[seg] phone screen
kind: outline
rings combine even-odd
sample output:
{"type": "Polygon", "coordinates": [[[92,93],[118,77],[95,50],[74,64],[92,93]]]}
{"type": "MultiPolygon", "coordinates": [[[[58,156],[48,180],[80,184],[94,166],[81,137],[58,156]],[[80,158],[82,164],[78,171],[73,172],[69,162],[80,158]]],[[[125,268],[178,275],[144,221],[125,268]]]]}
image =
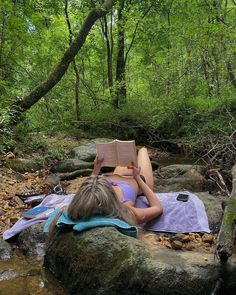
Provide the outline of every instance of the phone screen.
{"type": "Polygon", "coordinates": [[[189,197],[189,195],[188,194],[184,194],[180,193],[177,197],[177,199],[178,201],[187,202],[189,197]]]}

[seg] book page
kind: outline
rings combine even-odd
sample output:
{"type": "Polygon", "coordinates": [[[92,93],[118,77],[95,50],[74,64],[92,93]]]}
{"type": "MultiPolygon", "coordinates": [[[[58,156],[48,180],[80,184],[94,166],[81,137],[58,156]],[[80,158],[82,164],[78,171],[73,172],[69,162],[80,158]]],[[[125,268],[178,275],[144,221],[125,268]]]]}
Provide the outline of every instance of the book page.
{"type": "Polygon", "coordinates": [[[137,157],[135,141],[122,141],[116,140],[117,150],[118,165],[121,166],[125,166],[132,165],[132,163],[133,161],[136,165],[137,163],[137,157]]]}
{"type": "Polygon", "coordinates": [[[135,141],[134,140],[130,141],[126,141],[114,140],[114,141],[103,143],[105,142],[97,142],[96,144],[97,150],[97,154],[100,159],[103,158],[104,160],[102,164],[102,168],[104,166],[108,167],[125,166],[131,165],[133,161],[136,165],[137,163],[137,157],[135,141]]]}
{"type": "Polygon", "coordinates": [[[97,151],[97,155],[99,159],[104,159],[102,163],[102,168],[103,166],[110,167],[116,167],[117,165],[117,157],[115,145],[115,141],[110,142],[106,143],[102,142],[97,142],[96,145],[97,151]]]}
{"type": "Polygon", "coordinates": [[[110,142],[97,142],[96,144],[97,150],[97,154],[99,159],[104,159],[102,164],[102,168],[104,166],[108,167],[125,166],[132,165],[133,161],[136,165],[137,163],[137,156],[135,142],[134,140],[126,141],[117,140],[117,139],[110,142]]]}

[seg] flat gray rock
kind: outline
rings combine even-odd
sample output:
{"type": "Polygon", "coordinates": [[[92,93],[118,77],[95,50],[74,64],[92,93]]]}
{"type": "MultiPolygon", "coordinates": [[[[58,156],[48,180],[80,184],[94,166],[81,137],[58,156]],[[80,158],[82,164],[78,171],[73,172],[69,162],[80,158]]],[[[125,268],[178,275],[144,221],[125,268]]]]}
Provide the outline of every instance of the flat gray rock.
{"type": "Polygon", "coordinates": [[[39,160],[35,160],[19,158],[14,158],[16,159],[10,159],[5,162],[5,166],[14,170],[21,173],[30,172],[34,172],[39,170],[43,168],[43,163],[39,160]]]}
{"type": "Polygon", "coordinates": [[[57,173],[72,172],[77,170],[86,169],[92,169],[94,164],[92,163],[94,162],[88,162],[78,159],[67,159],[56,163],[56,164],[52,166],[51,170],[53,173],[57,173]]]}

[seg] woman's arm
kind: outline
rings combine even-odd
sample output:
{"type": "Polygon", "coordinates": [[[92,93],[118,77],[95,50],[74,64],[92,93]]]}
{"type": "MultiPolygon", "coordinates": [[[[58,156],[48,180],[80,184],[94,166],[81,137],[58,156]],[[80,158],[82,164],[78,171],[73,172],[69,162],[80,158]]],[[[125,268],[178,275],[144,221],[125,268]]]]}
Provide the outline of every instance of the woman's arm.
{"type": "Polygon", "coordinates": [[[99,175],[101,168],[102,163],[104,159],[99,159],[97,155],[96,156],[94,162],[94,167],[92,173],[92,175],[96,176],[99,175]]]}
{"type": "Polygon", "coordinates": [[[139,186],[143,193],[146,197],[149,203],[150,208],[141,208],[131,207],[131,209],[135,215],[138,223],[141,224],[151,220],[156,217],[162,214],[163,210],[163,208],[160,202],[155,194],[143,180],[140,176],[140,168],[133,166],[132,169],[134,178],[139,186]]]}

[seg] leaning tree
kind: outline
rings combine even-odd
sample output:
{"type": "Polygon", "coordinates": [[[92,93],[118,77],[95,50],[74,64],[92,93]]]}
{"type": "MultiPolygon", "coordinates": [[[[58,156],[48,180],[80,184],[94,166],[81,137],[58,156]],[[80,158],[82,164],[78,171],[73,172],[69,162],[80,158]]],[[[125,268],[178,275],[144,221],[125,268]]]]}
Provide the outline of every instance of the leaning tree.
{"type": "Polygon", "coordinates": [[[79,31],[76,35],[73,41],[72,41],[60,60],[52,71],[47,78],[32,90],[28,94],[12,103],[9,109],[8,119],[6,123],[3,118],[0,118],[0,128],[3,129],[7,126],[15,124],[19,122],[22,112],[23,113],[29,109],[35,104],[44,96],[61,80],[63,76],[66,72],[70,64],[73,60],[84,44],[89,33],[96,21],[100,18],[105,16],[112,8],[116,1],[109,0],[105,0],[102,5],[99,6],[92,9],[87,16],[79,31]]]}

